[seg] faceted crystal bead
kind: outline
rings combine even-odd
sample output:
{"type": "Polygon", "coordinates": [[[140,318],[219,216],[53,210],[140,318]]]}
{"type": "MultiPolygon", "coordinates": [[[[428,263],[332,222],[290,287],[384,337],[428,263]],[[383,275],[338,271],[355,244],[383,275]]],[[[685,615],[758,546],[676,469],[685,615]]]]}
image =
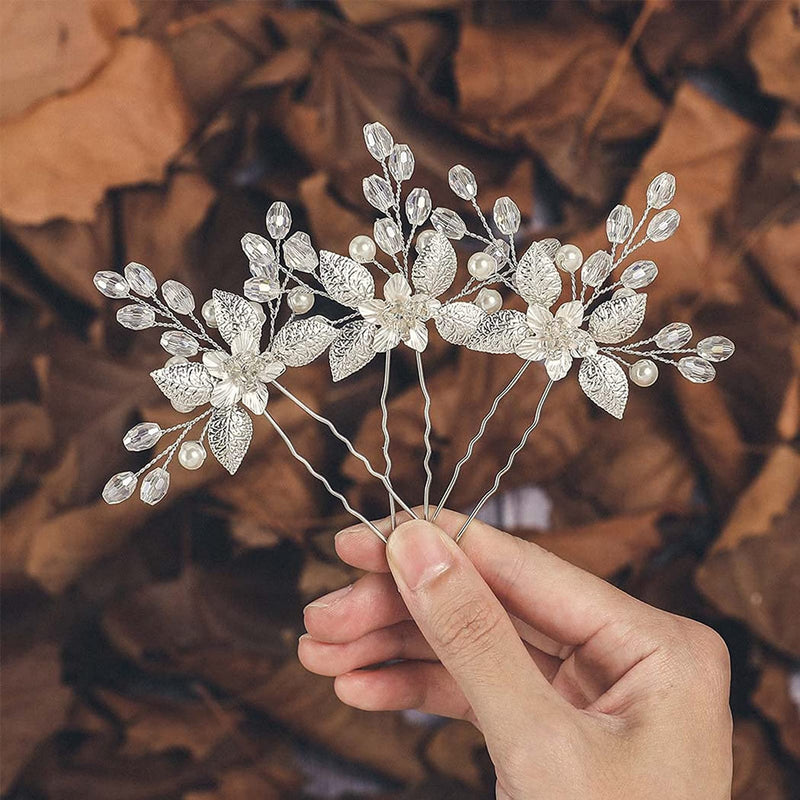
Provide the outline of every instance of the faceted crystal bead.
{"type": "Polygon", "coordinates": [[[608,277],[611,271],[613,263],[611,256],[607,251],[599,250],[590,255],[585,261],[581,269],[581,280],[586,285],[594,287],[599,287],[608,277]]]}
{"type": "Polygon", "coordinates": [[[650,239],[655,242],[664,241],[673,235],[679,226],[680,220],[680,214],[674,209],[667,209],[655,215],[650,222],[647,229],[647,234],[650,239]]]}
{"type": "Polygon", "coordinates": [[[362,184],[363,194],[370,205],[379,210],[385,212],[392,207],[394,200],[391,186],[385,179],[374,174],[363,179],[362,184]]]}
{"type": "Polygon", "coordinates": [[[267,270],[275,263],[276,259],[274,249],[271,243],[265,238],[257,234],[251,233],[246,233],[241,240],[241,246],[250,263],[250,268],[254,276],[258,276],[253,270],[255,265],[259,269],[262,276],[267,275],[267,270]]]}
{"type": "Polygon", "coordinates": [[[388,218],[384,218],[377,220],[374,224],[373,237],[378,246],[388,255],[392,255],[402,250],[403,246],[403,237],[398,227],[395,222],[388,218]]]}
{"type": "Polygon", "coordinates": [[[558,251],[561,247],[561,242],[555,238],[546,238],[538,242],[539,248],[549,257],[553,259],[558,251]]]}
{"type": "Polygon", "coordinates": [[[162,286],[162,294],[166,303],[170,309],[179,314],[188,314],[193,312],[195,308],[195,299],[190,289],[180,282],[173,280],[166,280],[162,286]]]}
{"type": "Polygon", "coordinates": [[[496,263],[498,269],[504,266],[508,261],[510,257],[510,246],[508,243],[501,240],[495,240],[485,247],[483,251],[485,253],[492,257],[496,263]]]}
{"type": "Polygon", "coordinates": [[[172,330],[163,333],[160,340],[160,344],[165,351],[175,356],[193,356],[198,352],[199,346],[197,340],[187,332],[178,330],[172,330]]]}
{"type": "Polygon", "coordinates": [[[476,197],[478,188],[474,174],[466,167],[462,165],[455,165],[449,170],[448,177],[449,186],[454,193],[463,200],[471,200],[476,197]]]}
{"type": "Polygon", "coordinates": [[[676,186],[676,182],[674,176],[668,173],[664,172],[655,177],[648,186],[647,193],[647,202],[649,207],[656,209],[661,209],[670,203],[675,194],[676,186]]]}
{"type": "Polygon", "coordinates": [[[105,485],[102,494],[104,501],[109,504],[116,504],[122,502],[130,497],[133,493],[137,484],[137,479],[133,472],[126,471],[115,474],[111,477],[105,485]]]}
{"type": "Polygon", "coordinates": [[[145,266],[135,262],[131,262],[124,268],[125,277],[132,290],[141,296],[149,297],[155,295],[157,288],[157,282],[153,273],[145,266]]]}
{"type": "Polygon", "coordinates": [[[375,122],[364,125],[363,132],[366,147],[375,160],[381,161],[389,156],[394,145],[394,141],[391,134],[385,126],[378,122],[375,122]]]}
{"type": "Polygon", "coordinates": [[[688,324],[679,322],[669,324],[664,327],[655,335],[654,340],[657,346],[661,349],[670,352],[674,352],[683,348],[688,344],[692,337],[693,333],[691,328],[688,324]]]}
{"type": "Polygon", "coordinates": [[[428,190],[424,188],[415,188],[408,194],[405,205],[406,216],[410,224],[417,226],[424,224],[430,215],[432,206],[430,194],[428,190]]]}
{"type": "Polygon", "coordinates": [[[445,234],[448,238],[457,240],[463,238],[466,232],[466,226],[464,222],[456,212],[446,208],[438,207],[431,213],[431,222],[434,228],[438,231],[445,234]]]}
{"type": "Polygon", "coordinates": [[[631,208],[626,205],[617,205],[608,216],[606,224],[606,231],[609,242],[618,244],[626,241],[632,230],[634,222],[631,208]]]}
{"type": "Polygon", "coordinates": [[[714,366],[704,358],[696,356],[688,356],[680,359],[678,363],[678,369],[683,376],[690,381],[696,383],[706,383],[712,381],[716,374],[714,366]]]}
{"type": "Polygon", "coordinates": [[[128,283],[122,275],[113,271],[99,271],[94,276],[93,281],[96,288],[105,296],[114,299],[126,297],[130,294],[130,287],[128,283]]]}
{"type": "Polygon", "coordinates": [[[653,261],[647,260],[641,260],[633,263],[626,268],[622,273],[620,277],[623,286],[633,289],[640,289],[649,285],[656,277],[658,273],[657,265],[653,261]]]}
{"type": "Polygon", "coordinates": [[[713,362],[719,362],[724,361],[731,357],[735,350],[735,346],[733,342],[725,336],[715,335],[702,339],[697,345],[697,349],[698,355],[707,360],[713,362]]]}
{"type": "Polygon", "coordinates": [[[150,505],[155,505],[163,499],[169,488],[170,480],[170,476],[167,470],[162,467],[157,467],[149,472],[143,479],[140,489],[140,497],[142,501],[150,505]]]}
{"type": "Polygon", "coordinates": [[[405,144],[396,144],[389,157],[388,164],[390,172],[397,182],[409,180],[413,174],[415,165],[415,160],[412,152],[409,146],[405,144]]]}
{"type": "Polygon", "coordinates": [[[310,237],[307,233],[301,231],[297,231],[284,242],[283,249],[283,253],[286,266],[291,269],[307,272],[313,272],[317,266],[318,262],[317,254],[313,247],[310,237]]]}
{"type": "Polygon", "coordinates": [[[142,330],[152,327],[155,321],[155,314],[152,308],[138,304],[131,304],[118,309],[116,313],[116,320],[124,327],[133,330],[142,330]]]}
{"type": "Polygon", "coordinates": [[[266,227],[268,232],[272,238],[278,240],[283,239],[291,228],[292,218],[289,208],[284,202],[279,201],[272,203],[267,212],[266,217],[266,227]]]}
{"type": "Polygon", "coordinates": [[[157,443],[163,434],[161,427],[157,423],[151,422],[144,422],[136,425],[129,430],[123,438],[123,443],[125,448],[130,451],[137,452],[149,449],[157,443]]]}
{"type": "Polygon", "coordinates": [[[281,288],[279,282],[268,277],[252,277],[244,282],[243,289],[243,293],[246,298],[260,303],[276,299],[281,295],[281,288]]]}
{"type": "Polygon", "coordinates": [[[514,234],[519,230],[521,219],[520,211],[517,205],[510,197],[505,196],[497,199],[494,205],[493,212],[493,218],[496,226],[503,234],[510,235],[514,234]]]}

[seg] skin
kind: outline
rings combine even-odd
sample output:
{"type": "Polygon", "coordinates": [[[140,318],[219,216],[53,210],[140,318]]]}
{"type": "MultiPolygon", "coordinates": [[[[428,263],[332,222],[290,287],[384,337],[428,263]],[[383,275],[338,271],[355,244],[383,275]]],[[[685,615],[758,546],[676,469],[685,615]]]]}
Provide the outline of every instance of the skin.
{"type": "MultiPolygon", "coordinates": [[[[497,773],[497,798],[519,800],[641,800],[722,800],[731,796],[732,722],[728,704],[730,673],[728,651],[722,639],[707,626],[647,605],[543,549],[478,522],[471,524],[458,546],[453,540],[465,517],[443,510],[435,525],[420,521],[403,522],[391,535],[386,547],[364,526],[349,528],[336,535],[336,552],[347,563],[368,572],[359,580],[310,604],[305,610],[306,634],[299,639],[298,656],[308,670],[335,678],[335,692],[344,703],[365,710],[416,709],[472,722],[483,734],[497,773]]],[[[388,535],[386,520],[378,525],[388,535]]]]}

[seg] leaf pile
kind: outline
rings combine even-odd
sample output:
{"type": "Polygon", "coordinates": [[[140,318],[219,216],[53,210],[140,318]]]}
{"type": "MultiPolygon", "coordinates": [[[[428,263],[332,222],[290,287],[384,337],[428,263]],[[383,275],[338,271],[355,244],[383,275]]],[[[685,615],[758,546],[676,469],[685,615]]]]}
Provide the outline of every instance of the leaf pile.
{"type": "MultiPolygon", "coordinates": [[[[269,202],[284,199],[319,247],[343,254],[351,237],[372,227],[359,186],[372,167],[362,144],[361,125],[376,118],[415,149],[418,184],[431,187],[435,203],[450,203],[446,168],[464,162],[476,172],[485,204],[506,193],[517,200],[525,219],[519,249],[550,235],[595,251],[608,210],[621,201],[637,206],[649,179],[663,170],[676,174],[682,226],[658,251],[659,278],[651,290],[647,326],[686,318],[700,335],[721,332],[737,342],[737,353],[715,383],[695,387],[666,374],[651,390],[633,388],[624,423],[590,409],[573,376],[554,387],[539,427],[504,486],[538,485],[553,504],[549,529],[517,531],[651,603],[702,619],[725,635],[732,654],[737,800],[777,800],[800,795],[800,452],[800,272],[800,9],[795,0],[495,3],[487,0],[340,0],[328,3],[96,0],[43,3],[6,0],[0,13],[0,211],[4,227],[0,429],[2,462],[2,792],[10,798],[222,800],[366,796],[389,799],[493,797],[492,769],[478,733],[459,724],[353,711],[336,701],[330,681],[304,673],[294,656],[303,603],[354,578],[333,554],[332,533],[349,522],[263,425],[236,477],[210,461],[201,472],[175,471],[170,496],[156,510],[137,502],[109,508],[98,497],[107,475],[142,464],[118,445],[123,432],[142,418],[173,425],[177,416],[146,375],[165,361],[155,337],[125,335],[91,284],[93,272],[136,260],[208,297],[212,288],[237,291],[246,272],[238,241],[244,230],[261,230],[269,202]]],[[[436,448],[434,497],[444,486],[492,398],[519,369],[516,359],[449,347],[434,335],[427,356],[436,448]]],[[[328,415],[380,464],[378,363],[337,385],[315,364],[297,372],[291,390],[328,415]]],[[[296,443],[369,516],[386,514],[384,492],[343,449],[282,398],[272,397],[272,410],[296,443]]],[[[470,507],[529,422],[544,382],[543,370],[531,369],[494,420],[451,500],[454,507],[470,507]]],[[[422,408],[410,353],[403,353],[390,409],[395,485],[408,500],[421,498],[422,408]]]]}

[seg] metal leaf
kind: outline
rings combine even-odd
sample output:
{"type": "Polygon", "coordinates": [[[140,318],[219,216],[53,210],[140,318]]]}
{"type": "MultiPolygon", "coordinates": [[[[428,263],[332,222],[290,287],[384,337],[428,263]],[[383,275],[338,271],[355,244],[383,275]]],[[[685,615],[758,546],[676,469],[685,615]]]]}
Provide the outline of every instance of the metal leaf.
{"type": "Polygon", "coordinates": [[[212,292],[216,318],[216,322],[220,335],[229,346],[235,338],[241,331],[250,331],[257,343],[260,341],[262,324],[259,319],[258,313],[248,300],[238,295],[216,289],[212,292]]]}
{"type": "Polygon", "coordinates": [[[469,349],[484,352],[500,354],[513,353],[519,342],[530,333],[524,313],[514,310],[500,310],[492,314],[487,315],[478,325],[472,337],[467,341],[466,345],[469,349]]]}
{"type": "Polygon", "coordinates": [[[603,355],[598,355],[583,359],[578,376],[579,383],[586,396],[601,408],[618,419],[622,418],[627,402],[629,390],[628,381],[623,368],[615,361],[603,355]]]}
{"type": "Polygon", "coordinates": [[[437,297],[450,288],[456,275],[457,265],[457,259],[455,251],[450,241],[443,233],[437,232],[430,240],[429,244],[418,254],[412,269],[412,281],[416,292],[426,294],[432,297],[437,297]]]}
{"type": "Polygon", "coordinates": [[[175,364],[161,368],[150,373],[151,377],[162,392],[168,399],[185,406],[195,406],[208,402],[215,382],[205,366],[198,362],[190,362],[181,364],[175,364]]]}
{"type": "Polygon", "coordinates": [[[439,333],[444,340],[455,345],[464,345],[472,337],[481,321],[487,316],[486,312],[472,302],[453,302],[442,306],[434,315],[434,321],[439,333]]]}
{"type": "Polygon", "coordinates": [[[519,295],[529,304],[539,304],[549,308],[558,298],[561,293],[562,287],[561,277],[552,259],[538,243],[533,243],[519,261],[515,274],[515,282],[519,295]]]}
{"type": "Polygon", "coordinates": [[[647,298],[646,293],[638,293],[634,295],[617,297],[607,301],[598,306],[589,318],[589,331],[594,339],[599,342],[612,344],[624,341],[633,335],[639,328],[644,320],[647,298]]]}
{"type": "Polygon", "coordinates": [[[320,258],[319,278],[327,292],[333,300],[347,307],[356,308],[361,303],[374,297],[375,287],[373,278],[367,268],[352,259],[322,249],[319,254],[320,258]]]}
{"type": "Polygon", "coordinates": [[[362,320],[356,320],[345,325],[339,329],[339,335],[330,346],[329,357],[332,377],[334,381],[339,381],[359,370],[371,361],[376,354],[373,343],[376,327],[362,320]]]}
{"type": "Polygon", "coordinates": [[[289,322],[283,326],[276,336],[271,349],[272,355],[278,360],[291,367],[298,367],[303,366],[313,361],[322,354],[327,347],[336,339],[338,332],[324,317],[315,316],[289,322]]]}
{"type": "Polygon", "coordinates": [[[216,408],[210,419],[207,436],[210,449],[221,465],[232,475],[236,472],[248,450],[253,433],[253,423],[250,415],[237,405],[216,408]]]}

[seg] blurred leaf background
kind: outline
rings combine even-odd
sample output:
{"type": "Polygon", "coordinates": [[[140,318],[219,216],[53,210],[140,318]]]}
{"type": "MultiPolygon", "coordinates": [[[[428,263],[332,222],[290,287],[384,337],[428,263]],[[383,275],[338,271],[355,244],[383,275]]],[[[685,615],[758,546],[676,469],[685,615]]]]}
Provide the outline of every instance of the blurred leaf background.
{"type": "MultiPolygon", "coordinates": [[[[652,390],[635,390],[622,424],[595,413],[572,380],[557,384],[538,432],[509,476],[496,512],[501,523],[656,605],[703,620],[725,636],[732,656],[736,800],[800,797],[800,457],[797,446],[800,417],[800,8],[797,1],[493,2],[486,0],[339,0],[335,2],[177,2],[121,0],[6,0],[0,7],[0,204],[2,239],[2,791],[13,800],[240,800],[244,798],[487,798],[495,781],[480,736],[466,725],[409,714],[365,714],[338,704],[329,680],[305,674],[294,657],[303,604],[355,577],[333,554],[332,535],[348,521],[264,428],[235,479],[214,466],[173,476],[173,489],[161,506],[104,506],[98,493],[110,473],[141,464],[118,443],[135,420],[175,421],[146,372],[165,359],[154,336],[124,333],[91,283],[93,272],[137,260],[207,296],[213,286],[237,291],[247,271],[238,240],[246,230],[261,232],[268,203],[283,198],[317,245],[344,253],[350,238],[372,226],[359,181],[373,170],[360,127],[376,118],[414,149],[418,165],[412,184],[429,186],[436,204],[452,204],[445,177],[451,163],[466,163],[476,172],[487,210],[500,193],[514,196],[526,217],[520,245],[550,235],[595,250],[607,211],[619,201],[640,209],[648,179],[664,169],[678,176],[679,234],[653,251],[661,272],[649,295],[648,327],[686,318],[699,334],[722,333],[737,341],[737,352],[712,384],[695,387],[664,373],[652,390]],[[547,498],[546,530],[530,522],[516,486],[547,498]]],[[[492,397],[517,369],[514,361],[438,345],[428,349],[440,491],[492,397]]],[[[292,390],[336,419],[368,454],[379,454],[378,369],[333,386],[323,362],[293,374],[292,390]]],[[[305,452],[370,516],[386,513],[380,486],[281,397],[272,409],[305,452]]],[[[533,370],[495,421],[452,500],[469,508],[526,426],[544,380],[533,370]]],[[[400,362],[391,402],[395,469],[401,494],[419,500],[422,406],[410,361],[400,362]]]]}

